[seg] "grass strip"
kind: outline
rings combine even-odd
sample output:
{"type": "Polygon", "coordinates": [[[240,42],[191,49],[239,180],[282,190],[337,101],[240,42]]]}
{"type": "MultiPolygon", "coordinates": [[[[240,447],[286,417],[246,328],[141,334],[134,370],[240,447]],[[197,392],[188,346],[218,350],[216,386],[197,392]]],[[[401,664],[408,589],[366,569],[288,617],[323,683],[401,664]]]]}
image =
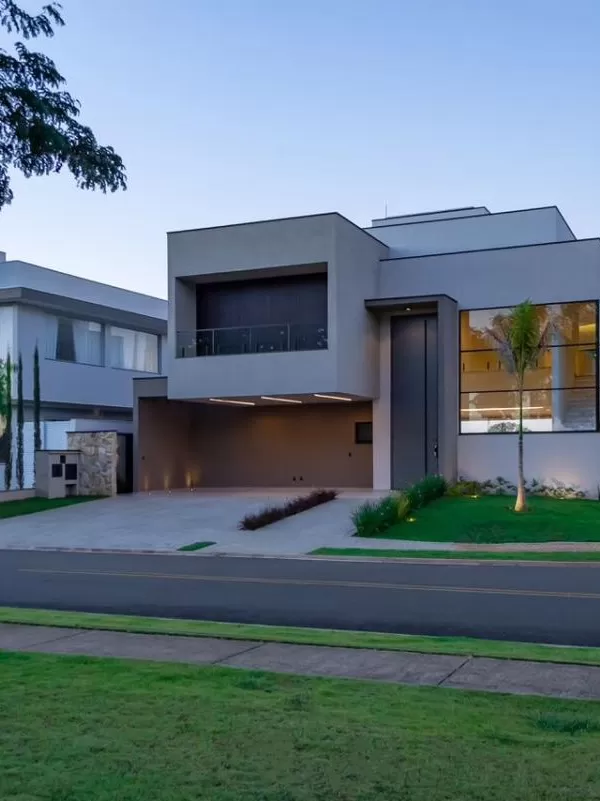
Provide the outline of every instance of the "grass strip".
{"type": "Polygon", "coordinates": [[[301,644],[459,655],[575,664],[600,665],[600,648],[582,647],[568,647],[471,638],[396,634],[277,626],[118,615],[20,608],[0,607],[0,623],[5,623],[119,631],[139,633],[166,634],[301,644]]]}
{"type": "Polygon", "coordinates": [[[98,500],[98,496],[73,496],[75,497],[49,499],[51,498],[38,497],[28,498],[20,500],[7,501],[0,503],[0,519],[5,519],[13,517],[31,514],[78,504],[94,500],[98,500]]]}
{"type": "Polygon", "coordinates": [[[361,557],[390,558],[450,559],[457,560],[492,560],[515,561],[592,562],[600,561],[600,551],[581,552],[573,551],[549,552],[493,552],[461,551],[407,550],[356,548],[324,548],[313,550],[310,555],[361,557]]]}
{"type": "Polygon", "coordinates": [[[191,552],[203,549],[210,546],[214,545],[215,543],[211,541],[201,541],[182,546],[177,551],[186,552],[191,552]]]}

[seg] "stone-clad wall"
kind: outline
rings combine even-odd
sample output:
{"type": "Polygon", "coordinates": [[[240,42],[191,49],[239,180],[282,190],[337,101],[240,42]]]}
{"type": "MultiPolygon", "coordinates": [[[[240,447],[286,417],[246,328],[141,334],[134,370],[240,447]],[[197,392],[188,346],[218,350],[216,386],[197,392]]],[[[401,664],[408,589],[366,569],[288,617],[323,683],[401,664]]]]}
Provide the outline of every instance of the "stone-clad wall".
{"type": "Polygon", "coordinates": [[[80,451],[79,474],[79,495],[98,495],[111,496],[117,494],[117,477],[118,441],[116,432],[67,432],[68,449],[80,451]]]}

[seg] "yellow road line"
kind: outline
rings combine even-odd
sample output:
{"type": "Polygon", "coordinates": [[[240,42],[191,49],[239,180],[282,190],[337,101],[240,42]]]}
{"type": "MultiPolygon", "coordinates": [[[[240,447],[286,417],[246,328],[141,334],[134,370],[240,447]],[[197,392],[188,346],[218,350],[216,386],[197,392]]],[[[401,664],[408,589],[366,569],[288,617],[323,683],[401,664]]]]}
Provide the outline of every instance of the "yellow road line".
{"type": "Polygon", "coordinates": [[[600,600],[600,593],[565,592],[521,589],[449,586],[347,581],[271,578],[259,578],[230,576],[175,574],[146,572],[62,570],[27,568],[19,568],[17,572],[54,575],[91,576],[126,578],[139,578],[180,581],[191,581],[213,583],[228,583],[293,586],[310,586],[411,591],[458,593],[487,594],[518,596],[600,600]]]}

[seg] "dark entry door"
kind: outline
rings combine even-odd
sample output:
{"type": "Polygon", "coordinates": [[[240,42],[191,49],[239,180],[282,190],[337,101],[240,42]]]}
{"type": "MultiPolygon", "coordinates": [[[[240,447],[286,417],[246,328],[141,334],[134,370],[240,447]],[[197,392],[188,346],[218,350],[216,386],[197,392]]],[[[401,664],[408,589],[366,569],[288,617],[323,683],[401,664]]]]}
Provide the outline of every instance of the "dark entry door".
{"type": "Polygon", "coordinates": [[[124,493],[129,493],[133,491],[133,435],[128,433],[117,433],[118,450],[117,473],[117,491],[119,494],[124,493]]]}
{"type": "Polygon", "coordinates": [[[438,473],[438,372],[437,317],[433,315],[391,317],[391,431],[392,487],[402,488],[430,474],[438,473]]]}

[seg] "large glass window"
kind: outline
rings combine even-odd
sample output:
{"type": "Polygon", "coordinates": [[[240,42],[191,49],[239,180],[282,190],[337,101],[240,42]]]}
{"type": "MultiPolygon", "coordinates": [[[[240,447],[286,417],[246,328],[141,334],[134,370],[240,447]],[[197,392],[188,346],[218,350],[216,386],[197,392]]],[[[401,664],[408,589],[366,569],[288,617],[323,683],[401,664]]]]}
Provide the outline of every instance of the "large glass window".
{"type": "MultiPolygon", "coordinates": [[[[578,302],[535,307],[541,322],[548,322],[550,327],[548,347],[540,356],[536,365],[526,376],[524,398],[524,427],[526,431],[597,431],[598,351],[598,302],[578,302]]],[[[460,328],[461,351],[460,360],[460,433],[499,433],[516,431],[518,423],[518,396],[515,379],[505,367],[490,329],[494,328],[497,318],[507,314],[509,309],[461,311],[460,328]]]]}
{"type": "Polygon", "coordinates": [[[51,359],[99,366],[103,365],[103,326],[99,323],[69,318],[48,316],[46,320],[46,357],[51,359]]]}
{"type": "Polygon", "coordinates": [[[110,366],[134,371],[158,373],[158,337],[152,334],[110,326],[108,330],[107,346],[108,350],[108,362],[110,366]]]}

